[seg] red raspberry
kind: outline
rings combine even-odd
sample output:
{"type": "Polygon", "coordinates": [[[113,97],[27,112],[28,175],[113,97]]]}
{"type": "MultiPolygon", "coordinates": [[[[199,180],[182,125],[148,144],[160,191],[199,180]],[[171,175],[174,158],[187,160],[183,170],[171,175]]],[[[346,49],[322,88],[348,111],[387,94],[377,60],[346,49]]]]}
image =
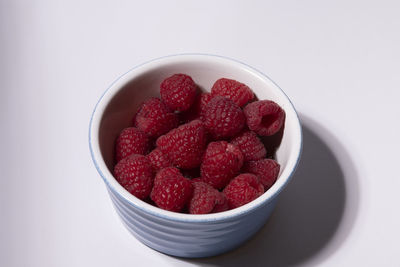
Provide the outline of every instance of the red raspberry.
{"type": "Polygon", "coordinates": [[[156,148],[148,154],[147,157],[154,171],[157,171],[162,169],[168,167],[172,166],[172,163],[166,154],[165,154],[158,148],[156,148]]]}
{"type": "MultiPolygon", "coordinates": [[[[224,195],[220,192],[209,185],[203,182],[195,182],[191,181],[194,189],[192,199],[190,200],[189,207],[189,214],[204,214],[213,213],[216,206],[220,210],[223,204],[227,203],[224,195]]],[[[227,205],[224,206],[227,208],[227,205]]]]}
{"type": "Polygon", "coordinates": [[[189,179],[183,177],[179,170],[173,167],[165,168],[158,172],[155,178],[154,185],[150,197],[156,204],[159,207],[166,210],[178,212],[182,210],[189,202],[192,196],[193,191],[193,187],[189,179]]]}
{"type": "Polygon", "coordinates": [[[203,161],[200,168],[202,180],[217,189],[221,189],[225,187],[229,182],[238,172],[242,166],[243,162],[243,155],[238,147],[225,141],[220,141],[216,142],[211,142],[208,146],[204,155],[203,161]]]}
{"type": "Polygon", "coordinates": [[[183,111],[189,109],[193,103],[195,99],[196,95],[196,85],[190,76],[183,74],[175,74],[170,77],[166,78],[160,85],[160,92],[161,98],[171,109],[179,111],[183,111]]]}
{"type": "Polygon", "coordinates": [[[248,102],[253,99],[254,95],[251,89],[246,85],[235,80],[222,78],[215,82],[211,90],[212,96],[224,96],[230,99],[234,102],[239,106],[242,107],[248,102]]]}
{"type": "Polygon", "coordinates": [[[190,180],[193,182],[204,182],[202,178],[201,177],[197,177],[190,180]]]}
{"type": "MultiPolygon", "coordinates": [[[[162,169],[157,172],[156,177],[162,177],[179,176],[183,176],[180,171],[180,170],[174,167],[167,167],[162,169]]],[[[162,181],[162,179],[155,179],[154,182],[155,185],[158,182],[162,181]]]]}
{"type": "Polygon", "coordinates": [[[126,128],[122,130],[116,141],[115,153],[116,157],[116,162],[118,162],[122,159],[132,154],[139,154],[143,155],[147,153],[150,147],[150,143],[148,138],[146,134],[141,130],[134,127],[129,127],[131,128],[126,128]]]}
{"type": "Polygon", "coordinates": [[[136,154],[132,154],[118,162],[114,169],[114,174],[117,181],[128,191],[135,196],[140,199],[144,199],[148,197],[151,191],[153,183],[153,175],[152,171],[151,166],[148,160],[145,156],[136,154]]]}
{"type": "Polygon", "coordinates": [[[202,115],[205,111],[206,107],[208,103],[212,98],[211,94],[209,93],[202,93],[198,95],[197,96],[193,104],[189,109],[184,112],[183,111],[180,115],[183,122],[188,122],[192,120],[199,119],[203,120],[202,119],[203,115],[202,115]]]}
{"type": "Polygon", "coordinates": [[[244,156],[244,161],[255,160],[261,159],[266,157],[266,150],[264,145],[253,131],[245,131],[240,135],[234,138],[231,142],[231,144],[233,144],[237,146],[242,152],[244,156]]]}
{"type": "Polygon", "coordinates": [[[217,96],[212,98],[210,102],[208,103],[203,117],[204,125],[207,131],[216,139],[220,139],[232,137],[241,131],[245,124],[245,117],[240,107],[228,98],[220,96],[217,96]]]}
{"type": "Polygon", "coordinates": [[[172,163],[178,167],[185,169],[190,169],[198,167],[200,165],[202,156],[203,155],[206,143],[205,128],[204,130],[203,123],[199,120],[195,120],[189,123],[184,124],[164,135],[158,138],[156,142],[157,146],[161,149],[163,153],[167,154],[172,163]]]}
{"type": "Polygon", "coordinates": [[[206,109],[207,105],[213,97],[212,97],[210,93],[201,93],[200,96],[200,101],[199,101],[197,113],[200,117],[201,120],[202,118],[203,114],[206,109]]]}
{"type": "Polygon", "coordinates": [[[223,191],[228,201],[229,206],[231,209],[239,207],[248,203],[262,195],[264,192],[263,186],[255,175],[247,173],[239,175],[233,179],[231,181],[225,188],[223,191]]]}
{"type": "Polygon", "coordinates": [[[275,160],[269,159],[262,159],[260,160],[247,162],[243,167],[243,170],[250,173],[257,175],[260,181],[263,185],[265,191],[269,189],[275,182],[277,179],[280,170],[280,166],[275,160]]]}
{"type": "Polygon", "coordinates": [[[269,136],[277,133],[284,123],[285,117],[285,113],[283,109],[279,105],[272,101],[268,100],[261,100],[248,104],[244,109],[244,113],[247,120],[247,124],[250,129],[254,131],[258,134],[262,136],[269,136]]]}
{"type": "Polygon", "coordinates": [[[178,126],[178,119],[176,114],[171,112],[171,110],[158,98],[152,97],[143,103],[135,116],[134,120],[134,124],[143,131],[150,136],[156,138],[166,133],[172,129],[178,126]]]}
{"type": "Polygon", "coordinates": [[[213,213],[221,212],[229,210],[229,206],[228,201],[223,192],[221,192],[220,195],[219,199],[218,199],[216,204],[213,209],[212,212],[213,213]]]}

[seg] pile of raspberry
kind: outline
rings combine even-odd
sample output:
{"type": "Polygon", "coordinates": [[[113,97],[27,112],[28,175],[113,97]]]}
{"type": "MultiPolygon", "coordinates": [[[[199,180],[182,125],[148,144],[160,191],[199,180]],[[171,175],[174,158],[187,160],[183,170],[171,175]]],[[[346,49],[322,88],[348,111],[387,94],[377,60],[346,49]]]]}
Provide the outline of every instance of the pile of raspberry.
{"type": "Polygon", "coordinates": [[[256,100],[252,91],[247,85],[231,79],[222,78],[216,81],[211,89],[211,93],[201,92],[191,77],[185,74],[174,74],[163,81],[160,86],[160,98],[153,97],[143,102],[133,118],[133,125],[122,130],[116,141],[114,176],[123,187],[136,197],[158,207],[169,211],[196,214],[216,213],[239,207],[257,198],[270,188],[276,182],[281,166],[273,159],[274,153],[282,137],[285,118],[285,112],[278,104],[269,100],[256,100]]]}

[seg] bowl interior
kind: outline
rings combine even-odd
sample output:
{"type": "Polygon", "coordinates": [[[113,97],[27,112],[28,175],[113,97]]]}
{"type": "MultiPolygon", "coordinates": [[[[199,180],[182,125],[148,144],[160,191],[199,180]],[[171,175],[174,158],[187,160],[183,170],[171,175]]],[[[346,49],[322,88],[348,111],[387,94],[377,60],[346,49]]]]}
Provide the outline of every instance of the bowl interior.
{"type": "Polygon", "coordinates": [[[280,190],[273,187],[281,187],[284,182],[279,180],[288,178],[295,167],[299,156],[301,143],[301,132],[296,112],[286,95],[270,80],[266,76],[243,64],[238,62],[222,58],[210,56],[180,56],[176,57],[165,58],[149,62],[133,69],[124,75],[112,85],[102,98],[93,117],[99,117],[98,134],[98,145],[103,161],[109,172],[106,176],[111,180],[114,163],[114,143],[120,131],[124,128],[131,126],[134,115],[141,102],[152,96],[159,96],[159,87],[162,80],[176,73],[184,73],[190,75],[198,86],[205,91],[210,91],[213,84],[216,80],[223,77],[237,80],[248,85],[259,99],[270,99],[279,104],[286,111],[285,129],[281,144],[276,153],[276,158],[281,166],[281,174],[274,186],[266,192],[280,190]]]}

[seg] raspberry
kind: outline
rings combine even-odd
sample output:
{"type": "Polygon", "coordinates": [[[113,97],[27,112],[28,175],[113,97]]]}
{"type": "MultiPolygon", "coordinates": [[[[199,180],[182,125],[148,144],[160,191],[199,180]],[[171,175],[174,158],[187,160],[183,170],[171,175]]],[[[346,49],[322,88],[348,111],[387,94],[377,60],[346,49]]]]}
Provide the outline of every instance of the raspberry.
{"type": "Polygon", "coordinates": [[[247,162],[243,167],[243,170],[250,173],[257,175],[260,181],[263,185],[265,191],[269,189],[275,182],[277,179],[280,170],[280,166],[275,160],[269,159],[262,159],[260,160],[247,162]]]}
{"type": "Polygon", "coordinates": [[[258,134],[262,136],[269,136],[274,134],[278,132],[284,123],[285,117],[285,113],[283,109],[279,105],[272,101],[268,100],[261,100],[248,104],[244,109],[244,113],[247,120],[247,124],[250,129],[254,131],[258,134]]]}
{"type": "Polygon", "coordinates": [[[189,202],[192,196],[193,191],[193,187],[189,179],[183,177],[179,170],[173,167],[168,167],[170,168],[165,168],[158,172],[155,178],[154,185],[150,197],[156,204],[159,207],[166,210],[178,212],[182,210],[189,202]]]}
{"type": "Polygon", "coordinates": [[[203,118],[205,129],[216,139],[220,139],[232,137],[241,131],[245,124],[245,117],[243,112],[239,106],[229,99],[221,96],[217,96],[212,98],[206,107],[203,118]]]}
{"type": "Polygon", "coordinates": [[[156,142],[157,146],[161,149],[163,153],[167,154],[169,158],[175,166],[185,169],[190,169],[198,167],[200,165],[202,156],[203,155],[206,143],[205,128],[204,130],[203,123],[199,120],[195,120],[189,123],[184,124],[164,135],[158,138],[156,142]]]}
{"type": "Polygon", "coordinates": [[[134,124],[143,131],[150,136],[156,138],[166,133],[178,125],[178,119],[176,115],[158,98],[152,97],[143,103],[140,107],[134,119],[134,124]]]}
{"type": "Polygon", "coordinates": [[[233,179],[231,181],[225,188],[223,191],[228,201],[228,204],[231,209],[239,207],[248,203],[262,195],[264,192],[263,186],[255,175],[247,173],[239,175],[233,179]]]}
{"type": "Polygon", "coordinates": [[[159,179],[155,179],[154,182],[155,185],[158,182],[163,181],[160,178],[160,177],[164,177],[179,176],[183,176],[180,171],[180,170],[174,167],[167,167],[158,171],[156,175],[156,178],[159,176],[159,179]]]}
{"type": "Polygon", "coordinates": [[[162,169],[168,167],[172,166],[172,162],[169,160],[168,156],[163,153],[159,148],[156,148],[150,152],[147,156],[152,167],[154,171],[157,171],[162,169]]]}
{"type": "Polygon", "coordinates": [[[229,210],[229,206],[228,201],[224,194],[225,193],[220,192],[219,199],[217,199],[217,202],[213,209],[211,213],[214,213],[221,212],[229,210]]]}
{"type": "Polygon", "coordinates": [[[201,177],[197,177],[190,180],[193,182],[204,182],[202,178],[201,177]]]}
{"type": "Polygon", "coordinates": [[[151,191],[153,182],[153,176],[151,166],[149,162],[145,156],[136,154],[132,154],[118,162],[114,169],[114,174],[117,181],[128,191],[135,196],[140,199],[144,199],[148,197],[151,191]]]}
{"type": "Polygon", "coordinates": [[[231,142],[231,144],[233,144],[237,146],[242,152],[244,157],[244,161],[257,160],[263,158],[265,158],[266,154],[266,150],[264,145],[253,131],[245,131],[240,135],[234,138],[231,142]]]}
{"type": "Polygon", "coordinates": [[[202,120],[203,115],[202,115],[205,111],[206,107],[208,103],[212,98],[211,94],[209,93],[202,93],[198,95],[197,96],[193,104],[189,109],[184,112],[183,111],[180,115],[183,122],[188,122],[192,120],[198,119],[202,120]]]}
{"type": "Polygon", "coordinates": [[[230,99],[234,102],[239,106],[242,107],[248,102],[253,99],[254,95],[251,89],[246,85],[235,80],[222,78],[215,82],[211,90],[212,96],[224,96],[230,99]]]}
{"type": "Polygon", "coordinates": [[[196,95],[196,85],[190,76],[183,74],[174,74],[163,81],[160,86],[160,92],[161,98],[171,109],[179,111],[183,111],[189,109],[193,103],[195,99],[196,95]]]}
{"type": "Polygon", "coordinates": [[[238,147],[225,141],[220,141],[216,142],[211,142],[208,146],[204,155],[203,161],[200,168],[202,180],[217,189],[221,189],[226,186],[229,182],[238,172],[242,166],[243,162],[243,155],[238,147]]]}
{"type": "Polygon", "coordinates": [[[213,213],[215,207],[217,206],[219,212],[223,204],[227,202],[223,194],[209,185],[203,182],[193,182],[192,180],[193,189],[194,187],[192,199],[190,200],[189,207],[189,214],[204,214],[213,213]]]}
{"type": "Polygon", "coordinates": [[[210,93],[201,93],[200,96],[200,100],[198,106],[198,115],[200,116],[200,120],[201,119],[203,115],[202,115],[206,109],[207,105],[213,97],[212,97],[210,93]]]}
{"type": "Polygon", "coordinates": [[[131,128],[126,128],[122,130],[117,139],[116,142],[115,150],[116,162],[118,162],[122,159],[132,154],[139,154],[143,155],[147,153],[150,147],[150,143],[148,138],[146,134],[141,130],[134,127],[129,127],[131,128]]]}

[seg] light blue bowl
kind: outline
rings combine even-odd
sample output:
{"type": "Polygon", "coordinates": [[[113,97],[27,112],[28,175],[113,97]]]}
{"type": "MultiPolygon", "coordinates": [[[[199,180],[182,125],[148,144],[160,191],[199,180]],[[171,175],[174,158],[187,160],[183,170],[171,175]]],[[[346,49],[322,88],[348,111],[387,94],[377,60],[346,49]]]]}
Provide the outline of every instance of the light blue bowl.
{"type": "Polygon", "coordinates": [[[293,106],[282,90],[266,76],[249,66],[234,60],[218,56],[198,54],[185,54],[160,58],[135,67],[115,81],[106,91],[97,103],[90,122],[89,137],[89,145],[93,161],[100,175],[104,180],[115,208],[126,228],[139,240],[148,246],[163,253],[181,257],[206,257],[216,255],[230,250],[238,246],[255,234],[265,223],[274,208],[279,194],[291,178],[299,161],[302,145],[302,138],[300,122],[293,106]],[[231,78],[247,84],[252,89],[259,99],[270,99],[282,106],[286,113],[285,129],[282,142],[276,154],[277,160],[282,167],[277,181],[270,189],[257,199],[241,207],[228,211],[214,214],[198,215],[184,214],[166,211],[158,208],[138,199],[125,190],[114,178],[112,174],[113,164],[113,150],[115,138],[122,129],[131,125],[133,116],[141,102],[151,96],[159,96],[159,86],[162,80],[175,73],[185,73],[191,76],[198,85],[205,90],[209,90],[214,82],[221,77],[231,78]]]}

